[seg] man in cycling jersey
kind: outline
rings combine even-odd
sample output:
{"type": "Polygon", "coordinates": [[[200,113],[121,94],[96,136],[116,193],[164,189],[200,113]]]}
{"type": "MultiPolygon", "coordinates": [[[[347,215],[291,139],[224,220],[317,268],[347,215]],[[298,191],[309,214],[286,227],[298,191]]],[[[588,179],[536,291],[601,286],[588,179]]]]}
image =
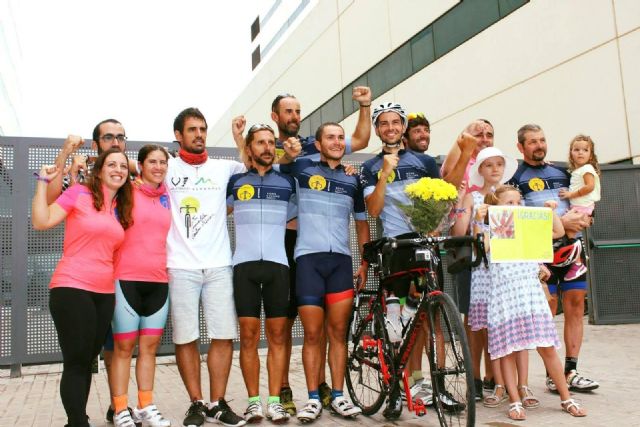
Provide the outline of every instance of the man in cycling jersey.
{"type": "MultiPolygon", "coordinates": [[[[590,224],[585,215],[577,212],[568,212],[569,206],[568,200],[559,198],[560,189],[569,188],[570,174],[564,168],[546,162],[547,144],[545,135],[541,127],[535,124],[526,124],[519,129],[517,135],[517,147],[523,156],[523,161],[509,183],[520,189],[527,206],[542,207],[547,200],[555,200],[558,206],[556,212],[561,218],[564,228],[578,233],[590,224]]],[[[548,287],[552,297],[549,303],[554,316],[557,310],[558,294],[562,295],[563,308],[565,320],[564,327],[564,337],[566,353],[565,362],[565,374],[570,391],[587,392],[600,387],[598,382],[582,376],[577,371],[578,358],[583,338],[583,326],[584,304],[587,287],[586,274],[569,281],[563,279],[569,267],[549,267],[553,275],[548,281],[548,287]]],[[[556,393],[557,387],[547,375],[546,386],[551,391],[556,393]]]]}
{"type": "MultiPolygon", "coordinates": [[[[286,157],[285,146],[297,140],[301,146],[300,158],[306,157],[316,161],[320,161],[320,153],[315,143],[315,135],[303,136],[299,135],[301,116],[301,108],[299,100],[293,94],[285,93],[275,96],[271,106],[271,118],[276,123],[278,130],[276,142],[276,162],[288,162],[292,160],[286,157]]],[[[291,415],[296,415],[296,408],[293,399],[292,391],[289,385],[289,367],[292,345],[292,331],[297,314],[297,306],[295,300],[296,290],[296,265],[294,257],[294,248],[297,236],[297,222],[295,218],[288,222],[285,237],[285,246],[289,265],[290,283],[290,297],[291,305],[288,313],[287,334],[287,354],[285,368],[282,381],[281,402],[291,415]]],[[[370,118],[371,92],[369,87],[363,86],[353,87],[352,98],[359,106],[359,113],[357,123],[353,134],[345,139],[345,154],[349,154],[366,148],[370,139],[371,123],[370,118]]],[[[323,405],[326,409],[331,402],[330,388],[325,380],[326,350],[320,365],[319,378],[319,391],[323,405]]],[[[242,136],[246,121],[244,116],[238,116],[232,120],[232,133],[237,146],[242,151],[244,141],[242,136]]]]}
{"type": "MultiPolygon", "coordinates": [[[[410,222],[400,209],[399,204],[409,204],[408,198],[404,193],[405,186],[423,177],[439,178],[440,174],[435,161],[431,156],[406,150],[402,139],[407,127],[407,117],[404,110],[400,104],[390,102],[374,107],[372,119],[376,135],[382,140],[382,152],[362,165],[361,174],[367,208],[371,216],[381,218],[384,236],[401,238],[415,236],[415,232],[410,222]]],[[[468,159],[476,144],[475,138],[465,133],[457,140],[463,154],[446,180],[456,186],[460,184],[468,159]]],[[[394,256],[391,267],[392,271],[404,271],[413,256],[412,251],[398,250],[394,256]]],[[[391,398],[383,413],[388,418],[397,418],[401,409],[401,400],[399,395],[391,398]]],[[[399,279],[393,286],[393,293],[401,299],[407,297],[410,283],[405,279],[399,279]]],[[[458,404],[449,394],[439,396],[442,403],[454,407],[458,404]]]]}
{"type": "Polygon", "coordinates": [[[259,393],[260,362],[257,351],[261,333],[260,307],[264,306],[266,335],[268,346],[267,362],[269,392],[266,417],[276,424],[286,422],[290,416],[281,404],[279,395],[286,356],[286,328],[289,305],[289,276],[287,259],[283,242],[288,213],[295,190],[295,180],[288,175],[273,170],[272,165],[275,158],[275,135],[270,126],[259,124],[249,128],[246,140],[245,153],[252,166],[249,171],[232,176],[227,187],[227,203],[234,213],[235,237],[236,244],[233,257],[234,271],[233,277],[235,305],[240,327],[240,364],[248,394],[248,406],[243,417],[250,423],[257,423],[264,417],[263,408],[259,393]]]}
{"type": "Polygon", "coordinates": [[[349,217],[353,215],[360,251],[369,238],[369,229],[359,177],[347,175],[341,162],[346,146],[343,127],[336,123],[326,123],[317,128],[315,145],[320,154],[320,161],[316,162],[306,158],[298,159],[292,163],[280,166],[281,171],[289,173],[298,180],[298,236],[295,248],[297,275],[296,301],[304,330],[303,362],[309,398],[306,404],[297,414],[298,420],[311,421],[320,416],[322,409],[318,387],[319,383],[318,373],[322,365],[322,337],[325,324],[329,347],[329,363],[331,375],[331,409],[345,417],[353,417],[361,413],[360,408],[353,406],[343,393],[344,374],[347,354],[345,337],[352,306],[354,292],[353,277],[358,277],[363,285],[366,278],[366,265],[362,264],[354,276],[349,245],[349,217]]]}

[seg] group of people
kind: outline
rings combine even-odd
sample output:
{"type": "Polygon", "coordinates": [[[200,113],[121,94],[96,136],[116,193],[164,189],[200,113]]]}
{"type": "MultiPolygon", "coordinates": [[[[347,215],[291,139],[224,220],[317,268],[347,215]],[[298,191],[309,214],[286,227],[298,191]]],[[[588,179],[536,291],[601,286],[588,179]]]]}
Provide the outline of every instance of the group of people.
{"type": "Polygon", "coordinates": [[[556,253],[552,264],[520,263],[490,263],[488,267],[480,266],[457,276],[461,312],[465,313],[474,368],[476,398],[489,407],[497,407],[507,399],[511,400],[508,415],[513,421],[526,419],[525,409],[537,408],[540,403],[528,386],[528,349],[537,349],[543,359],[547,372],[546,386],[549,390],[560,394],[562,408],[574,416],[584,416],[587,412],[570,397],[569,391],[585,392],[595,390],[600,384],[577,373],[577,363],[583,331],[584,300],[587,287],[585,276],[586,269],[580,240],[575,240],[582,229],[589,225],[595,204],[600,198],[599,168],[592,138],[580,134],[571,141],[569,149],[569,171],[545,161],[547,146],[543,130],[538,125],[528,124],[519,129],[517,146],[524,158],[521,164],[504,154],[491,143],[476,153],[469,165],[466,193],[455,209],[457,216],[452,232],[457,235],[484,233],[489,236],[487,214],[489,205],[521,205],[553,208],[553,236],[556,253]],[[566,355],[564,372],[554,347],[559,347],[558,335],[552,319],[556,312],[559,292],[562,294],[565,313],[565,337],[566,355]],[[483,381],[480,376],[480,363],[484,353],[487,378],[483,381]],[[490,392],[483,400],[483,387],[489,388],[490,392]],[[549,298],[544,297],[547,286],[549,298]]]}
{"type": "MultiPolygon", "coordinates": [[[[365,285],[368,266],[364,261],[354,273],[349,245],[349,218],[353,218],[360,250],[371,237],[365,214],[380,218],[384,236],[405,237],[416,233],[398,205],[409,202],[403,187],[423,177],[442,178],[462,190],[456,228],[467,234],[487,209],[477,194],[496,196],[497,203],[505,204],[496,186],[507,175],[506,156],[482,154],[493,145],[493,126],[486,120],[473,121],[458,137],[441,170],[429,154],[430,124],[423,113],[407,114],[399,103],[385,103],[371,109],[371,93],[368,87],[354,87],[352,99],[360,105],[356,128],[349,138],[339,123],[323,123],[312,137],[299,136],[301,103],[291,94],[279,94],[272,103],[271,116],[277,127],[257,123],[246,130],[246,119],[241,116],[232,120],[232,134],[241,154],[241,162],[210,158],[206,152],[207,121],[197,108],[184,109],[174,120],[174,136],[180,147],[175,158],[155,144],[141,147],[136,163],[125,156],[127,138],[122,124],[112,118],[97,124],[92,137],[97,159],[74,154],[84,141],[78,136],[68,136],[54,165],[41,167],[33,203],[33,226],[44,230],[66,221],[63,254],[51,280],[50,306],[64,360],[60,393],[70,426],[90,426],[86,410],[91,381],[91,363],[104,345],[112,404],[106,418],[119,427],[171,425],[153,403],[155,355],[169,311],[171,316],[176,361],[190,401],[182,425],[200,426],[207,421],[235,427],[266,418],[277,424],[287,422],[293,414],[304,423],[317,419],[325,407],[348,419],[361,413],[342,392],[347,352],[345,339],[354,294],[365,285]],[[294,405],[289,378],[293,322],[299,313],[304,331],[302,357],[309,398],[301,409],[294,405]],[[237,330],[240,338],[240,363],[248,398],[245,414],[238,416],[224,400],[237,330]],[[343,155],[367,148],[372,127],[382,143],[382,151],[363,164],[359,175],[342,163],[343,155]],[[260,360],[257,353],[263,310],[267,344],[268,395],[265,410],[259,392],[260,360]],[[204,401],[200,373],[200,306],[203,312],[209,346],[207,353],[210,401],[204,401]],[[137,340],[139,349],[136,367],[138,404],[130,409],[127,395],[131,358],[137,340]],[[226,218],[233,211],[236,249],[232,254],[226,218]],[[327,356],[331,375],[329,387],[324,375],[327,356]]],[[[583,275],[568,283],[563,271],[554,271],[560,287],[548,286],[553,295],[563,292],[568,367],[566,383],[558,363],[548,367],[551,385],[560,392],[563,408],[573,415],[584,415],[584,410],[569,397],[567,387],[584,389],[588,380],[575,373],[582,334],[582,308],[585,286],[583,275]]],[[[526,159],[513,176],[527,203],[541,203],[540,190],[558,193],[570,176],[565,171],[545,162],[546,144],[541,128],[523,130],[519,147],[526,159]]],[[[531,345],[493,350],[491,320],[488,321],[490,357],[506,359],[502,371],[494,366],[494,401],[501,401],[500,388],[506,384],[516,412],[521,413],[513,381],[499,377],[512,362],[506,355],[528,348],[544,347],[545,361],[553,357],[557,339],[531,345]]],[[[558,202],[559,228],[577,233],[589,223],[587,215],[573,210],[562,216],[568,201],[588,193],[572,187],[558,202]]],[[[422,351],[415,351],[409,364],[411,395],[430,404],[432,392],[422,373],[422,351]]],[[[481,351],[486,342],[474,322],[473,311],[461,304],[461,310],[469,313],[472,348],[481,351]]],[[[467,287],[476,307],[476,272],[472,278],[458,278],[460,291],[467,287]]],[[[399,280],[391,293],[402,302],[407,298],[409,282],[399,280]]],[[[390,398],[384,413],[389,418],[397,417],[402,400],[390,398]]],[[[438,400],[455,409],[457,402],[445,392],[438,400]]],[[[519,390],[531,399],[530,389],[518,380],[519,390]]],[[[479,380],[480,357],[473,372],[479,380]]],[[[416,347],[424,348],[424,331],[416,347]]],[[[405,260],[399,257],[393,261],[401,268],[405,260]]]]}

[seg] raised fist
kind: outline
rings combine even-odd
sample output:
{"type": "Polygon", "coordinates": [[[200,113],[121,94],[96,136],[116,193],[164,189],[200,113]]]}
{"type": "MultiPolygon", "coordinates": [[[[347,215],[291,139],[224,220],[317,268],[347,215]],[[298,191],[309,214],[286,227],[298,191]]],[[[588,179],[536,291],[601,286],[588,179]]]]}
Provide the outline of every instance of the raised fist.
{"type": "Polygon", "coordinates": [[[477,138],[466,132],[464,132],[457,138],[457,144],[461,151],[462,152],[472,153],[476,149],[478,141],[477,138]]]}
{"type": "Polygon", "coordinates": [[[241,116],[234,117],[232,120],[232,134],[234,135],[238,135],[242,136],[243,133],[245,129],[246,124],[246,120],[244,116],[240,115],[241,116]]]}
{"type": "Polygon", "coordinates": [[[70,154],[74,152],[84,144],[84,140],[82,137],[75,135],[68,135],[68,136],[65,140],[63,146],[63,150],[70,154]]]}
{"type": "Polygon", "coordinates": [[[369,87],[363,86],[358,86],[353,88],[353,97],[352,95],[353,100],[357,102],[361,105],[371,105],[371,92],[369,87]]]}

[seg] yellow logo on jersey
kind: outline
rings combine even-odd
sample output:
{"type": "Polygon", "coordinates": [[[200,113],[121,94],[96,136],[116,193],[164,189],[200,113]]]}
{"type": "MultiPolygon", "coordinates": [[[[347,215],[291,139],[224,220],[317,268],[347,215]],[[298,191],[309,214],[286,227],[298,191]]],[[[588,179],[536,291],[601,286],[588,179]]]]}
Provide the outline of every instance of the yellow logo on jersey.
{"type": "Polygon", "coordinates": [[[528,185],[530,189],[537,192],[537,191],[541,191],[545,188],[544,182],[542,179],[538,178],[533,178],[529,180],[528,185]]]}
{"type": "Polygon", "coordinates": [[[275,151],[276,158],[278,159],[284,156],[285,154],[285,150],[282,148],[276,148],[275,151]]]}
{"type": "Polygon", "coordinates": [[[323,176],[319,175],[314,175],[309,178],[309,186],[310,188],[315,190],[320,191],[324,190],[326,187],[326,180],[323,176]]]}
{"type": "MultiPolygon", "coordinates": [[[[387,183],[392,183],[395,179],[396,175],[395,174],[395,170],[392,170],[390,174],[387,179],[387,183]]],[[[380,179],[381,174],[382,170],[380,170],[377,175],[377,178],[380,179]]]]}
{"type": "Polygon", "coordinates": [[[244,201],[249,200],[254,196],[255,192],[255,190],[253,186],[249,184],[244,184],[246,185],[243,185],[238,189],[237,194],[238,199],[244,201]]]}

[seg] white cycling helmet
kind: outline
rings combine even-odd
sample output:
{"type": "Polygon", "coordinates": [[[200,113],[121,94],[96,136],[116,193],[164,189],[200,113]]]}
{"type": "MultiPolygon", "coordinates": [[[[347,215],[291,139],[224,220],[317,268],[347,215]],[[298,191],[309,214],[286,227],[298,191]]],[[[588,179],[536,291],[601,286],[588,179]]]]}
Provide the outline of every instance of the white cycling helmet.
{"type": "Polygon", "coordinates": [[[406,126],[408,121],[407,118],[406,113],[402,106],[397,103],[390,102],[379,105],[373,109],[372,118],[372,122],[374,126],[376,126],[378,117],[383,113],[388,112],[394,112],[398,114],[401,118],[404,126],[406,126]]]}

